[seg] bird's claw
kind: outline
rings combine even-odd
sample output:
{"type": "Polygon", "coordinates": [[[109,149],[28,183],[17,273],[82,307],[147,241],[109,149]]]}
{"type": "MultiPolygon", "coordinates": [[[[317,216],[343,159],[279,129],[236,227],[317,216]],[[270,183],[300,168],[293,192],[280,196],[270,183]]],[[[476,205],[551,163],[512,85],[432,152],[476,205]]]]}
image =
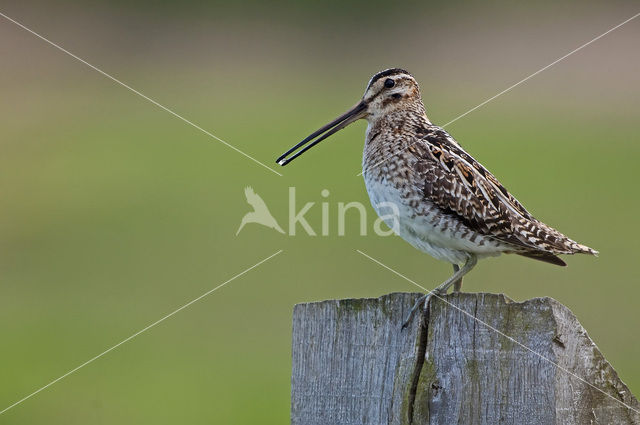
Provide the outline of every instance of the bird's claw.
{"type": "Polygon", "coordinates": [[[403,323],[401,329],[405,329],[409,324],[414,315],[420,306],[423,305],[423,312],[426,313],[429,303],[429,301],[432,295],[443,296],[441,295],[445,295],[439,291],[433,291],[429,293],[422,296],[416,301],[404,322],[403,323]]]}

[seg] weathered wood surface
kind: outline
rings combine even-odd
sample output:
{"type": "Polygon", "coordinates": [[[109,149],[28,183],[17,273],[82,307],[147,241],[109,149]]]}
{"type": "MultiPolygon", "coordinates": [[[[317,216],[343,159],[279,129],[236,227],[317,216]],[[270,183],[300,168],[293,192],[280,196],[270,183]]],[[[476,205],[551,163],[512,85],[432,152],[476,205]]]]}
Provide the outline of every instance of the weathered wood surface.
{"type": "Polygon", "coordinates": [[[420,294],[395,293],[376,299],[335,300],[295,305],[293,319],[293,356],[291,421],[293,425],[504,424],[603,424],[640,424],[640,405],[603,356],[569,309],[551,298],[537,298],[518,304],[501,295],[462,293],[445,296],[445,301],[432,298],[428,317],[416,316],[407,330],[400,329],[403,319],[420,294]],[[527,346],[532,352],[500,334],[496,330],[527,346]],[[584,380],[607,393],[597,391],[584,380]]]}

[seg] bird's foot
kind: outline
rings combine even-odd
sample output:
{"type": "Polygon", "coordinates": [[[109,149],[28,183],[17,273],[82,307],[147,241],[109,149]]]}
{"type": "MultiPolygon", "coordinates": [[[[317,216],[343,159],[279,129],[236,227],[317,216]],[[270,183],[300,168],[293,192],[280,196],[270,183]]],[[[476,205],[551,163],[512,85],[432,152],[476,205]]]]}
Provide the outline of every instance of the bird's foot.
{"type": "Polygon", "coordinates": [[[445,295],[446,293],[445,291],[441,291],[437,289],[433,291],[420,297],[416,302],[409,313],[403,324],[401,329],[405,329],[409,324],[414,315],[421,305],[423,306],[423,313],[426,313],[429,303],[429,301],[432,295],[441,296],[445,295]]]}

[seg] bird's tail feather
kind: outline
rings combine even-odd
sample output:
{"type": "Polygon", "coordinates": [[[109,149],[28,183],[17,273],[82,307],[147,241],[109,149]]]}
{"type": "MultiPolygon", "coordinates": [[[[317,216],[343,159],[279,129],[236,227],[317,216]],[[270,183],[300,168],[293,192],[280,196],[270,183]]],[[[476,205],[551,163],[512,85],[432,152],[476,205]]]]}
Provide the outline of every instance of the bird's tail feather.
{"type": "Polygon", "coordinates": [[[580,253],[598,256],[599,252],[585,245],[580,244],[576,242],[572,247],[574,251],[574,253],[580,253]]]}
{"type": "Polygon", "coordinates": [[[556,265],[561,266],[566,266],[566,263],[562,259],[555,255],[547,252],[535,251],[530,252],[519,252],[516,254],[526,257],[556,265]]]}

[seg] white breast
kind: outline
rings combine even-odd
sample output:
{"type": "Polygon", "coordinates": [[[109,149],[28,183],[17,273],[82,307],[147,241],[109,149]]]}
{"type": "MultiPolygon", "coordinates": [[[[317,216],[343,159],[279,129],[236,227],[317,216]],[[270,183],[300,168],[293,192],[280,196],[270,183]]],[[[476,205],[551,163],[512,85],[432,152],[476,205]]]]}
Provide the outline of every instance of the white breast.
{"type": "Polygon", "coordinates": [[[408,197],[385,179],[369,179],[365,173],[365,183],[370,200],[378,215],[382,217],[390,215],[391,209],[384,203],[393,203],[397,208],[397,223],[391,218],[386,218],[385,223],[401,237],[416,248],[431,255],[437,259],[447,261],[454,264],[463,264],[468,257],[468,253],[473,253],[481,257],[498,255],[506,250],[506,246],[490,238],[469,229],[451,215],[445,214],[437,207],[423,198],[417,190],[408,197]]]}

